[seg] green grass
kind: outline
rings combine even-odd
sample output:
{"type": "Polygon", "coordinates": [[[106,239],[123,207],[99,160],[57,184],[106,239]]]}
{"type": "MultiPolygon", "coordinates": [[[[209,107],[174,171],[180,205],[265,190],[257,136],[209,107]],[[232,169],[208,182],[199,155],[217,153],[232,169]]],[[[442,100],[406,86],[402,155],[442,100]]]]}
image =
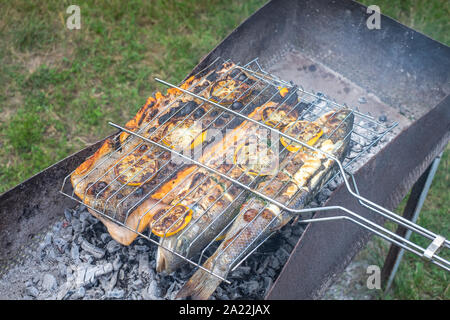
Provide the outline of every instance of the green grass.
{"type": "MultiPolygon", "coordinates": [[[[76,1],[81,9],[81,30],[69,30],[65,27],[66,9],[73,2],[60,0],[35,2],[24,0],[8,1],[0,0],[0,194],[55,162],[113,132],[107,124],[108,119],[122,124],[133,115],[153,91],[163,88],[152,79],[158,77],[178,83],[197,63],[201,57],[207,53],[241,22],[267,1],[263,0],[239,1],[235,0],[161,1],[76,1]]],[[[448,45],[450,40],[449,2],[444,0],[398,1],[378,0],[382,12],[448,45]]],[[[392,292],[383,298],[449,298],[448,276],[410,256],[406,255],[392,292]]],[[[449,185],[447,152],[434,182],[419,222],[425,226],[439,232],[448,232],[449,185]]],[[[381,244],[375,251],[379,253],[377,259],[382,260],[385,249],[381,244]]],[[[373,1],[361,1],[369,6],[373,1]]]]}
{"type": "MultiPolygon", "coordinates": [[[[378,297],[382,299],[450,299],[450,274],[435,266],[425,262],[407,251],[404,256],[391,289],[388,293],[379,292],[378,297]]],[[[366,5],[375,4],[380,7],[381,12],[445,44],[450,46],[450,2],[446,1],[405,0],[397,1],[383,0],[374,2],[365,0],[360,2],[366,5]]],[[[450,147],[447,147],[419,217],[418,224],[439,234],[449,235],[450,227],[450,169],[450,147]]],[[[389,247],[385,241],[375,238],[372,244],[360,255],[369,256],[372,263],[382,266],[389,247]]],[[[430,243],[413,234],[410,240],[425,247],[430,243]]],[[[408,195],[396,209],[397,213],[401,214],[407,200],[408,195]]],[[[450,259],[449,250],[441,252],[445,258],[450,259]]],[[[392,231],[396,229],[388,224],[392,231]]]]}
{"type": "Polygon", "coordinates": [[[65,27],[65,21],[69,15],[64,12],[72,2],[58,1],[32,2],[24,0],[11,2],[0,1],[0,122],[0,193],[64,157],[106,136],[114,130],[106,124],[109,120],[124,124],[124,119],[129,119],[155,90],[163,88],[154,81],[155,76],[174,82],[180,82],[205,54],[254,11],[264,4],[264,0],[240,1],[107,1],[78,1],[81,11],[81,30],[70,30],[65,27]]]}
{"type": "MultiPolygon", "coordinates": [[[[436,266],[422,260],[411,253],[407,252],[404,255],[391,288],[388,292],[378,292],[376,296],[383,299],[450,299],[450,276],[447,272],[436,266]]],[[[450,147],[447,147],[442,157],[431,187],[419,216],[417,223],[429,229],[438,234],[447,235],[450,229],[450,221],[449,217],[450,199],[448,192],[450,188],[450,147]]],[[[374,238],[369,246],[355,259],[362,259],[367,260],[371,264],[382,266],[385,258],[389,249],[388,243],[378,238],[374,238]]],[[[431,242],[413,233],[410,240],[419,245],[425,248],[431,242]]],[[[407,195],[395,211],[401,214],[406,204],[408,197],[407,195]]],[[[450,254],[448,250],[444,250],[439,254],[446,259],[450,259],[450,254]]],[[[395,231],[396,229],[392,223],[385,224],[390,230],[395,231]]]]}

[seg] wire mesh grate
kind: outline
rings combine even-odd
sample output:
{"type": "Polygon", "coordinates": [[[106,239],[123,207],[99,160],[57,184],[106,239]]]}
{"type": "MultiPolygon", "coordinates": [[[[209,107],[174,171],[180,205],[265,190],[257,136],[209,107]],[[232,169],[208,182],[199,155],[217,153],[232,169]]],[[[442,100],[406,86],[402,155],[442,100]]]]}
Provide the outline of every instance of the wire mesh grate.
{"type": "MultiPolygon", "coordinates": [[[[104,156],[77,181],[72,181],[73,172],[64,179],[61,192],[88,207],[92,212],[157,244],[172,254],[225,280],[227,273],[237,267],[274,232],[266,232],[280,218],[276,215],[240,252],[229,261],[227,271],[220,274],[214,271],[217,259],[247,230],[251,230],[252,226],[268,207],[274,205],[289,213],[300,214],[307,212],[340,209],[348,215],[319,219],[305,219],[304,223],[344,219],[351,221],[420,256],[426,250],[404,239],[342,207],[296,208],[295,204],[277,202],[277,195],[269,196],[258,187],[261,183],[270,184],[296,155],[306,152],[320,154],[337,165],[337,169],[321,184],[322,188],[339,174],[351,193],[366,207],[432,240],[436,235],[378,206],[359,195],[356,185],[352,180],[356,192],[351,189],[346,175],[351,173],[351,165],[365,154],[397,125],[380,123],[371,117],[337,103],[324,95],[309,92],[264,71],[256,59],[243,65],[219,58],[195,76],[195,81],[186,86],[176,86],[161,80],[157,80],[175,90],[177,94],[156,109],[149,119],[133,129],[109,123],[120,130],[113,140],[118,144],[115,149],[104,156]],[[342,160],[279,129],[282,120],[270,116],[280,112],[286,120],[314,122],[326,115],[332,118],[342,110],[349,110],[346,117],[334,125],[333,130],[324,133],[325,139],[333,139],[349,118],[353,118],[353,126],[344,138],[350,149],[342,160]],[[223,149],[226,139],[243,139],[234,132],[236,128],[261,142],[284,140],[285,144],[274,143],[266,146],[282,165],[262,179],[262,171],[251,174],[251,169],[240,166],[235,162],[223,163],[223,149]],[[225,235],[239,216],[239,206],[251,196],[263,199],[265,204],[239,233],[215,253],[214,264],[208,268],[201,265],[214,246],[217,236],[225,235]],[[254,115],[258,106],[270,106],[269,118],[255,120],[254,115]],[[152,233],[165,223],[157,241],[152,233]],[[172,244],[187,239],[182,248],[175,249],[172,244]],[[82,185],[83,195],[75,192],[82,185]],[[292,153],[287,146],[296,145],[292,153]],[[188,173],[177,179],[180,172],[188,173]],[[253,133],[265,128],[263,133],[253,133]],[[135,219],[135,225],[128,222],[135,219]]],[[[448,262],[433,254],[430,260],[448,269],[448,262]]],[[[284,190],[290,181],[286,181],[278,191],[284,190]]]]}

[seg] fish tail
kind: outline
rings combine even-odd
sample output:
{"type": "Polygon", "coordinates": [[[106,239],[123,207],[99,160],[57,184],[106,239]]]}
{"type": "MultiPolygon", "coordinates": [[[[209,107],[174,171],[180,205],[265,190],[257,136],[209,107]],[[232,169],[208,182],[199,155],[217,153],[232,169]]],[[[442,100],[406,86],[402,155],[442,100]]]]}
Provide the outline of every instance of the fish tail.
{"type": "Polygon", "coordinates": [[[167,266],[165,253],[161,247],[159,247],[157,251],[156,258],[156,271],[159,272],[166,270],[167,266]]]}
{"type": "Polygon", "coordinates": [[[222,281],[221,279],[204,270],[198,269],[194,274],[184,285],[177,294],[176,298],[182,298],[190,296],[193,300],[207,300],[212,294],[220,284],[222,281]]]}

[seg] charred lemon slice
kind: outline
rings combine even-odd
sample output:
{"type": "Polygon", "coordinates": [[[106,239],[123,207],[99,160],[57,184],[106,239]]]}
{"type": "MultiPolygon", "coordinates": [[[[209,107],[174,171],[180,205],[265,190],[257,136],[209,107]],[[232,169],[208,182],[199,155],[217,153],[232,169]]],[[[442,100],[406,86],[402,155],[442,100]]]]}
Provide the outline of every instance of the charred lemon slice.
{"type": "Polygon", "coordinates": [[[293,114],[293,112],[290,113],[285,109],[280,108],[278,104],[274,102],[268,102],[268,106],[263,110],[261,116],[264,123],[272,127],[279,127],[284,125],[288,123],[295,122],[296,118],[293,114]]]}
{"type": "Polygon", "coordinates": [[[194,149],[198,145],[202,143],[205,139],[207,131],[202,131],[201,124],[194,121],[195,120],[181,120],[172,122],[167,125],[164,130],[163,135],[164,137],[162,141],[168,146],[174,149],[180,149],[184,150],[188,148],[194,149]]]}
{"type": "Polygon", "coordinates": [[[288,88],[279,86],[279,87],[276,88],[279,90],[279,94],[284,98],[285,97],[288,92],[289,94],[289,90],[288,88]]]}
{"type": "Polygon", "coordinates": [[[178,204],[167,212],[167,209],[162,209],[157,212],[153,217],[153,221],[154,221],[151,225],[152,232],[156,235],[160,237],[167,237],[175,234],[185,228],[187,224],[192,220],[193,211],[187,207],[181,204],[178,204]]]}
{"type": "Polygon", "coordinates": [[[278,161],[278,157],[270,147],[267,140],[265,140],[261,143],[247,144],[242,144],[237,147],[234,156],[234,164],[247,174],[255,176],[261,175],[262,176],[274,174],[277,170],[278,161]]]}
{"type": "Polygon", "coordinates": [[[251,93],[250,86],[249,84],[237,80],[231,79],[225,79],[227,80],[216,81],[212,86],[210,90],[210,100],[225,105],[229,105],[236,101],[240,101],[246,97],[251,93]]]}
{"type": "Polygon", "coordinates": [[[114,170],[117,177],[117,180],[124,184],[131,186],[139,186],[151,180],[154,176],[158,169],[158,163],[156,159],[154,159],[152,154],[146,154],[146,152],[149,148],[149,146],[145,144],[142,144],[132,153],[127,156],[123,158],[115,165],[114,170]]]}
{"type": "MultiPolygon", "coordinates": [[[[321,128],[317,123],[313,122],[306,121],[300,120],[302,121],[296,121],[289,124],[282,130],[284,133],[310,145],[314,145],[318,139],[322,136],[323,132],[321,128]]],[[[294,143],[289,139],[281,136],[280,141],[287,150],[291,152],[296,152],[303,148],[303,146],[297,143],[294,143]]]]}

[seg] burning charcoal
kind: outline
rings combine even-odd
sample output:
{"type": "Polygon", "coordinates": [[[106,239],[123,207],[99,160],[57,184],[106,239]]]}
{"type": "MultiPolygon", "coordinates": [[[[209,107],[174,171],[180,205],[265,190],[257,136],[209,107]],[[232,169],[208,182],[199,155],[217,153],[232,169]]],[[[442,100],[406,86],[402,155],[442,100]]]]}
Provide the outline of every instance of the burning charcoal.
{"type": "Polygon", "coordinates": [[[272,257],[268,256],[259,267],[256,272],[258,274],[262,274],[264,270],[265,270],[269,263],[271,259],[271,258],[272,257]]]}
{"type": "Polygon", "coordinates": [[[130,262],[131,264],[135,264],[134,263],[136,259],[136,251],[132,250],[129,250],[127,257],[128,258],[128,262],[130,262]]]}
{"type": "Polygon", "coordinates": [[[295,247],[296,246],[298,241],[298,237],[297,236],[293,236],[287,239],[288,244],[292,246],[293,247],[295,247]]]}
{"type": "Polygon", "coordinates": [[[64,210],[64,215],[67,221],[70,222],[72,219],[72,215],[71,210],[67,209],[64,210]]]}
{"type": "Polygon", "coordinates": [[[65,277],[67,273],[67,267],[65,263],[59,263],[58,266],[59,274],[63,277],[65,277]]]}
{"type": "Polygon", "coordinates": [[[304,231],[304,227],[305,229],[306,224],[299,223],[298,222],[292,230],[292,237],[298,239],[298,238],[304,231]]]}
{"type": "Polygon", "coordinates": [[[242,298],[242,294],[236,290],[233,290],[233,292],[231,296],[231,299],[234,300],[240,299],[242,298]]]}
{"type": "Polygon", "coordinates": [[[150,268],[149,264],[148,255],[146,254],[140,254],[139,259],[139,268],[138,268],[140,276],[141,275],[145,275],[147,276],[152,275],[152,271],[150,268]]]}
{"type": "Polygon", "coordinates": [[[62,222],[60,221],[56,223],[55,223],[52,228],[52,232],[55,234],[58,234],[62,227],[62,222]]]}
{"type": "Polygon", "coordinates": [[[87,270],[87,269],[84,265],[80,265],[75,271],[75,278],[76,284],[78,287],[86,285],[85,284],[85,278],[87,270]]]}
{"type": "Polygon", "coordinates": [[[125,291],[122,289],[114,289],[111,291],[106,293],[106,298],[115,299],[122,299],[125,295],[125,291]]]}
{"type": "Polygon", "coordinates": [[[281,230],[281,232],[282,236],[286,239],[290,237],[292,233],[292,228],[290,228],[286,226],[286,227],[281,230]]]}
{"type": "Polygon", "coordinates": [[[81,278],[83,275],[83,271],[82,269],[80,273],[78,276],[78,282],[81,282],[81,285],[94,284],[98,278],[109,273],[113,271],[113,268],[111,263],[106,263],[108,264],[87,267],[84,271],[84,277],[82,280],[81,278]]]}
{"type": "Polygon", "coordinates": [[[223,287],[219,286],[216,290],[215,295],[218,298],[216,299],[223,300],[229,300],[229,297],[227,295],[227,291],[221,288],[223,287]]]}
{"type": "Polygon", "coordinates": [[[290,255],[288,251],[287,251],[282,247],[278,249],[275,254],[276,256],[279,260],[281,264],[284,264],[286,262],[290,255]]]}
{"type": "Polygon", "coordinates": [[[44,248],[52,243],[52,232],[51,234],[50,232],[46,234],[44,238],[43,245],[44,248]]]}
{"type": "Polygon", "coordinates": [[[278,269],[280,266],[280,262],[276,256],[272,258],[270,264],[270,266],[274,269],[278,269]]]}
{"type": "Polygon", "coordinates": [[[30,286],[26,288],[25,293],[32,297],[37,298],[39,295],[39,291],[36,287],[32,286],[30,286]]]}
{"type": "Polygon", "coordinates": [[[77,299],[76,300],[84,298],[86,294],[86,289],[84,287],[80,287],[72,294],[71,298],[73,299],[77,299]]]}
{"type": "MultiPolygon", "coordinates": [[[[47,252],[47,256],[46,256],[48,260],[52,261],[56,261],[56,257],[57,257],[55,250],[52,248],[48,248],[47,252]]],[[[47,268],[48,270],[48,266],[45,264],[40,267],[47,268]]]]}
{"type": "Polygon", "coordinates": [[[54,296],[56,300],[62,300],[66,299],[72,295],[73,293],[73,291],[69,289],[71,289],[71,285],[67,282],[59,288],[58,291],[54,296]]]}
{"type": "Polygon", "coordinates": [[[245,282],[240,285],[240,287],[244,295],[249,296],[255,294],[256,294],[260,287],[260,283],[258,281],[252,280],[251,281],[245,282]]]}
{"type": "Polygon", "coordinates": [[[268,277],[264,277],[264,296],[267,295],[267,294],[271,287],[273,283],[273,282],[272,278],[268,277]]]}
{"type": "Polygon", "coordinates": [[[240,279],[244,278],[244,275],[248,274],[252,268],[244,266],[239,266],[237,269],[232,272],[231,277],[235,279],[240,279]]]}
{"type": "Polygon", "coordinates": [[[42,282],[42,286],[44,290],[52,290],[56,289],[57,286],[57,282],[55,277],[51,274],[45,274],[43,277],[42,282]]]}
{"type": "Polygon", "coordinates": [[[118,271],[114,271],[112,275],[108,282],[105,282],[103,288],[105,291],[106,292],[110,291],[116,286],[118,278],[118,271]]]}
{"type": "Polygon", "coordinates": [[[93,256],[98,259],[99,259],[103,258],[106,252],[102,249],[98,247],[97,247],[85,240],[83,240],[81,244],[82,249],[88,252],[93,256]]]}
{"type": "Polygon", "coordinates": [[[82,225],[80,221],[78,220],[73,220],[72,223],[72,227],[75,233],[80,233],[82,230],[82,225]]]}
{"type": "Polygon", "coordinates": [[[177,285],[177,283],[176,282],[172,282],[172,283],[168,289],[167,290],[165,295],[165,299],[170,299],[170,300],[174,299],[176,292],[175,294],[174,290],[177,285]]]}
{"type": "Polygon", "coordinates": [[[106,248],[107,251],[112,254],[120,250],[121,249],[121,245],[117,242],[114,240],[110,240],[107,245],[106,248]]]}
{"type": "Polygon", "coordinates": [[[107,263],[99,267],[97,272],[96,275],[97,276],[101,276],[112,272],[113,271],[113,267],[111,263],[107,263]]]}
{"type": "Polygon", "coordinates": [[[265,271],[265,274],[272,278],[274,278],[276,274],[275,270],[269,267],[269,269],[268,267],[265,271]]]}
{"type": "Polygon", "coordinates": [[[83,222],[87,220],[89,218],[90,214],[88,211],[82,211],[80,214],[80,218],[79,218],[81,222],[83,222]]]}
{"type": "Polygon", "coordinates": [[[156,297],[156,298],[161,297],[162,293],[160,288],[155,280],[152,280],[149,285],[148,288],[147,293],[148,291],[149,296],[156,297]]]}
{"type": "Polygon", "coordinates": [[[149,250],[149,247],[145,245],[136,245],[135,244],[134,249],[136,249],[136,251],[141,252],[145,252],[149,250]]]}
{"type": "Polygon", "coordinates": [[[53,241],[53,242],[55,246],[61,254],[62,253],[65,251],[65,250],[68,244],[67,241],[66,241],[61,238],[55,238],[53,241]]]}
{"type": "Polygon", "coordinates": [[[142,288],[144,284],[142,280],[141,279],[137,279],[132,282],[131,287],[134,289],[140,289],[142,288]]]}
{"type": "Polygon", "coordinates": [[[335,180],[331,180],[328,184],[328,188],[332,191],[334,191],[337,187],[337,182],[335,180]]]}
{"type": "Polygon", "coordinates": [[[96,280],[95,276],[96,270],[96,268],[88,268],[85,273],[85,275],[83,281],[84,285],[93,284],[94,284],[96,280]]]}
{"type": "Polygon", "coordinates": [[[107,243],[111,240],[111,236],[107,233],[103,233],[100,235],[100,239],[101,239],[103,243],[107,243]]]}
{"type": "Polygon", "coordinates": [[[113,262],[112,264],[113,266],[113,270],[117,271],[118,270],[123,266],[122,262],[120,258],[120,256],[117,256],[113,262]]]}
{"type": "Polygon", "coordinates": [[[327,200],[331,194],[332,193],[329,189],[325,188],[322,190],[323,191],[319,193],[318,198],[319,202],[321,203],[327,200]]]}
{"type": "Polygon", "coordinates": [[[94,259],[95,258],[91,255],[85,252],[84,251],[81,255],[80,260],[81,260],[86,263],[89,264],[93,263],[94,259]]]}

